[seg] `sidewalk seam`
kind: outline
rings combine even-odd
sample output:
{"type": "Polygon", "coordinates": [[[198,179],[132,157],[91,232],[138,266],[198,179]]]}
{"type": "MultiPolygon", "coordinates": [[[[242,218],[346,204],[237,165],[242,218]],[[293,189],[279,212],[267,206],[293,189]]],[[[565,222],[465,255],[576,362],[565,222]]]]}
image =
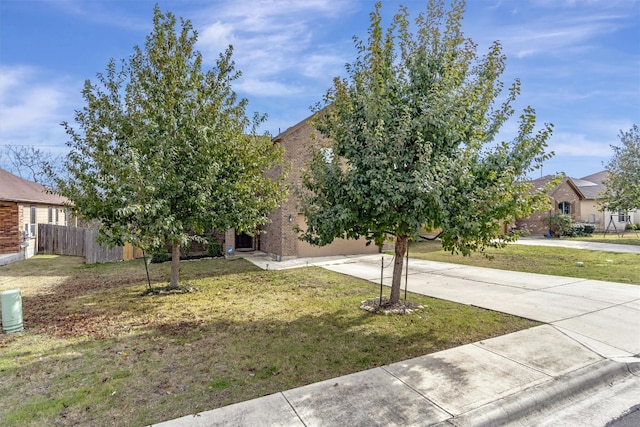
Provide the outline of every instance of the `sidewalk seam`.
{"type": "Polygon", "coordinates": [[[596,372],[592,370],[593,364],[557,377],[552,377],[549,381],[529,387],[457,416],[450,420],[454,426],[475,426],[506,425],[519,422],[542,410],[546,412],[565,405],[569,401],[600,387],[617,382],[631,375],[628,364],[605,359],[595,364],[600,364],[596,372]]]}
{"type": "Polygon", "coordinates": [[[587,339],[591,339],[612,348],[614,348],[623,352],[627,352],[623,349],[621,349],[611,344],[605,343],[601,341],[594,338],[589,337],[579,332],[577,332],[565,327],[561,327],[552,323],[547,324],[555,329],[555,330],[592,353],[596,354],[605,360],[612,360],[605,356],[594,349],[591,348],[586,344],[573,337],[566,333],[563,329],[570,330],[574,334],[578,335],[587,339]]]}
{"type": "Polygon", "coordinates": [[[307,427],[307,425],[302,418],[295,408],[291,403],[284,393],[285,392],[279,392],[279,393],[285,400],[289,406],[295,414],[298,419],[299,419],[303,426],[307,427]]]}
{"type": "Polygon", "coordinates": [[[406,387],[416,393],[420,396],[425,400],[429,402],[442,411],[450,416],[449,420],[450,419],[454,418],[454,414],[453,414],[439,404],[404,381],[400,378],[393,374],[393,373],[386,369],[386,365],[379,367],[392,377],[396,379],[400,382],[406,387]]]}

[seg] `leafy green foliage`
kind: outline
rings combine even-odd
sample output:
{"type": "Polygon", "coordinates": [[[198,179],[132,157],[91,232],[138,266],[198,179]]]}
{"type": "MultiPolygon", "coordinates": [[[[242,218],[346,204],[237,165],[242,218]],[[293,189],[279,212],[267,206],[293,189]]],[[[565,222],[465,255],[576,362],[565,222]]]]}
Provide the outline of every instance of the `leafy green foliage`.
{"type": "Polygon", "coordinates": [[[173,263],[171,286],[177,286],[180,247],[210,228],[252,231],[259,225],[268,222],[268,213],[276,207],[284,195],[281,178],[273,180],[265,177],[264,172],[282,161],[282,152],[265,136],[258,136],[255,129],[266,117],[257,115],[250,119],[245,114],[247,99],[238,99],[230,86],[241,74],[234,68],[231,45],[219,58],[214,69],[202,70],[202,55],[194,49],[197,35],[189,21],[181,20],[180,29],[176,32],[176,18],[170,13],[163,14],[156,5],[154,12],[154,30],[147,38],[144,48],[136,47],[132,56],[118,65],[112,60],[104,73],[97,74],[97,83],[86,81],[83,92],[86,107],[76,112],[77,129],[65,122],[63,126],[71,139],[68,144],[72,149],[65,162],[71,178],[58,183],[62,194],[72,200],[74,207],[84,218],[100,220],[102,240],[114,244],[129,242],[141,248],[157,248],[168,242],[172,245],[173,263]]]}
{"type": "Polygon", "coordinates": [[[214,241],[210,240],[208,243],[206,253],[207,251],[207,256],[214,257],[219,257],[223,255],[222,248],[222,244],[219,242],[214,241]]]}
{"type": "Polygon", "coordinates": [[[541,219],[542,223],[548,226],[550,234],[557,236],[562,236],[570,234],[572,227],[572,221],[570,215],[565,214],[561,213],[555,213],[541,219]]]}
{"type": "Polygon", "coordinates": [[[607,165],[608,177],[605,182],[605,191],[603,196],[602,205],[606,210],[613,211],[628,211],[640,208],[640,129],[636,123],[628,132],[620,132],[619,137],[623,146],[612,146],[614,151],[614,155],[607,165]]]}
{"type": "Polygon", "coordinates": [[[467,254],[488,246],[501,246],[517,237],[503,234],[504,225],[519,217],[526,217],[547,199],[546,189],[533,189],[524,176],[538,168],[550,155],[545,153],[546,141],[552,132],[549,124],[536,132],[534,109],[528,107],[521,113],[517,135],[510,143],[494,140],[501,127],[515,113],[511,105],[519,93],[520,83],[516,79],[504,96],[500,78],[506,64],[499,42],[494,42],[484,56],[477,56],[475,43],[463,35],[461,28],[464,1],[454,1],[447,11],[442,1],[430,1],[426,12],[415,19],[415,33],[411,33],[407,10],[401,7],[388,28],[383,30],[379,2],[372,14],[367,44],[356,39],[358,58],[347,67],[348,78],[337,79],[317,108],[315,124],[320,133],[331,141],[333,156],[329,159],[320,152],[315,153],[303,182],[302,208],[307,220],[308,230],[300,237],[313,244],[324,245],[339,237],[356,238],[361,236],[380,245],[390,233],[396,239],[396,259],[390,301],[398,301],[403,256],[409,238],[415,236],[422,225],[427,224],[433,229],[441,229],[443,245],[447,250],[467,254]],[[495,104],[498,98],[505,99],[501,104],[495,104]]]}

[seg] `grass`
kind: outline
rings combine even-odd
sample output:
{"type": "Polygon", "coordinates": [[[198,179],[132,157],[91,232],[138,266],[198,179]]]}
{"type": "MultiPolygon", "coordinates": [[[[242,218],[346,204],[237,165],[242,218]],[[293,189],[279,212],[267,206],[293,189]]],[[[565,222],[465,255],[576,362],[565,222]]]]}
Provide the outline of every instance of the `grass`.
{"type": "MultiPolygon", "coordinates": [[[[615,233],[609,233],[605,235],[602,233],[593,234],[592,236],[584,237],[580,237],[570,238],[567,240],[573,240],[593,242],[603,243],[620,244],[640,246],[640,238],[638,238],[635,231],[628,231],[621,237],[615,233]]],[[[640,235],[640,231],[636,232],[640,235]]]]}
{"type": "MultiPolygon", "coordinates": [[[[21,288],[23,298],[25,333],[0,334],[0,426],[74,425],[129,426],[146,425],[262,396],[303,385],[531,327],[538,324],[518,317],[411,294],[410,299],[425,305],[423,310],[404,316],[382,316],[359,309],[359,301],[377,296],[378,288],[373,284],[318,268],[263,272],[244,260],[208,260],[182,263],[181,280],[198,289],[195,293],[141,296],[146,287],[144,267],[140,261],[86,266],[79,258],[40,256],[0,268],[0,290],[21,288]]],[[[162,282],[169,274],[169,264],[150,265],[152,279],[162,282]]]]}
{"type": "Polygon", "coordinates": [[[489,258],[481,253],[477,253],[467,257],[456,255],[443,251],[440,242],[436,241],[410,243],[410,257],[428,260],[508,270],[608,281],[640,285],[640,255],[634,254],[584,250],[555,247],[520,245],[509,245],[502,249],[488,248],[485,253],[489,258]],[[582,266],[578,266],[578,262],[582,262],[582,266]]]}

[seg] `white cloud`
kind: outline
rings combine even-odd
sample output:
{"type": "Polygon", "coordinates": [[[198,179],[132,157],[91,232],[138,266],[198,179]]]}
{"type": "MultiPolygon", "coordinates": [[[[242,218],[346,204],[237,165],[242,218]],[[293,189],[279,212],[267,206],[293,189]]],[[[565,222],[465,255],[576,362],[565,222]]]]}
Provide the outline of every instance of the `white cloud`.
{"type": "Polygon", "coordinates": [[[326,54],[312,54],[307,56],[300,64],[302,70],[302,74],[307,77],[317,79],[326,79],[327,76],[334,77],[344,70],[344,65],[349,61],[345,58],[337,54],[328,53],[326,54]]]}
{"type": "Polygon", "coordinates": [[[290,73],[296,74],[299,78],[328,83],[345,62],[336,51],[318,52],[316,32],[322,31],[322,26],[337,16],[348,13],[353,10],[354,5],[346,1],[316,0],[309,1],[283,0],[219,3],[209,12],[201,12],[201,17],[193,21],[199,33],[198,48],[203,52],[204,60],[211,63],[217,59],[219,53],[232,43],[234,49],[234,60],[244,76],[235,87],[250,95],[263,96],[287,96],[300,94],[304,83],[282,83],[282,79],[290,73]],[[206,17],[215,17],[215,21],[206,17]]]}
{"type": "Polygon", "coordinates": [[[565,132],[554,133],[550,139],[549,148],[559,155],[586,157],[610,157],[612,153],[611,147],[612,139],[597,140],[593,140],[582,134],[565,132]]]}
{"type": "MultiPolygon", "coordinates": [[[[101,25],[106,25],[129,30],[149,30],[153,27],[147,17],[142,18],[134,16],[128,13],[115,1],[104,3],[96,1],[76,0],[46,0],[49,4],[66,12],[69,14],[78,16],[90,22],[101,25]]],[[[149,11],[148,16],[152,17],[153,3],[149,1],[148,6],[149,11]]],[[[162,9],[163,13],[166,10],[162,9]]]]}
{"type": "Polygon", "coordinates": [[[248,78],[240,81],[240,82],[234,86],[239,91],[259,96],[272,96],[284,97],[293,96],[304,92],[303,88],[294,84],[288,84],[275,81],[263,80],[252,78],[248,78]]]}
{"type": "Polygon", "coordinates": [[[525,25],[519,25],[515,27],[507,27],[505,36],[500,38],[503,42],[507,53],[511,52],[518,58],[528,57],[540,54],[555,55],[566,55],[569,51],[578,52],[591,49],[591,42],[597,36],[603,33],[614,31],[616,26],[612,25],[620,16],[604,15],[606,16],[594,16],[587,19],[571,19],[567,20],[543,18],[525,25]]]}
{"type": "Polygon", "coordinates": [[[52,145],[64,145],[64,132],[59,123],[63,120],[70,120],[74,117],[64,117],[69,111],[73,111],[69,107],[71,94],[67,82],[49,80],[34,68],[21,66],[10,67],[2,66],[0,70],[0,144],[4,145],[13,144],[52,145]]]}
{"type": "Polygon", "coordinates": [[[234,26],[228,24],[219,22],[215,22],[205,27],[198,35],[198,40],[201,45],[206,46],[207,50],[213,51],[222,52],[230,45],[234,44],[233,35],[234,26]]]}

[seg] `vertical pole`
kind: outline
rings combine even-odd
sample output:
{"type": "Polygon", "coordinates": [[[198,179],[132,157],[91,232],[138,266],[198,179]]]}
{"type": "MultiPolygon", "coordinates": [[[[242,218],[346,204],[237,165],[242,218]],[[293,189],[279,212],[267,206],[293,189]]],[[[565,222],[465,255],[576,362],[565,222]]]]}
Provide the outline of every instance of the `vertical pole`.
{"type": "Polygon", "coordinates": [[[405,282],[404,299],[406,303],[407,296],[408,278],[408,272],[409,252],[409,245],[407,242],[406,257],[406,263],[405,278],[405,282]]]}
{"type": "MultiPolygon", "coordinates": [[[[143,257],[146,273],[148,284],[149,289],[151,289],[151,285],[148,267],[145,250],[143,250],[143,257]]],[[[135,246],[134,248],[134,254],[135,252],[135,246]]]]}
{"type": "Polygon", "coordinates": [[[381,261],[381,274],[380,289],[379,306],[382,306],[382,302],[383,286],[383,280],[384,262],[384,256],[382,256],[381,261]]]}

